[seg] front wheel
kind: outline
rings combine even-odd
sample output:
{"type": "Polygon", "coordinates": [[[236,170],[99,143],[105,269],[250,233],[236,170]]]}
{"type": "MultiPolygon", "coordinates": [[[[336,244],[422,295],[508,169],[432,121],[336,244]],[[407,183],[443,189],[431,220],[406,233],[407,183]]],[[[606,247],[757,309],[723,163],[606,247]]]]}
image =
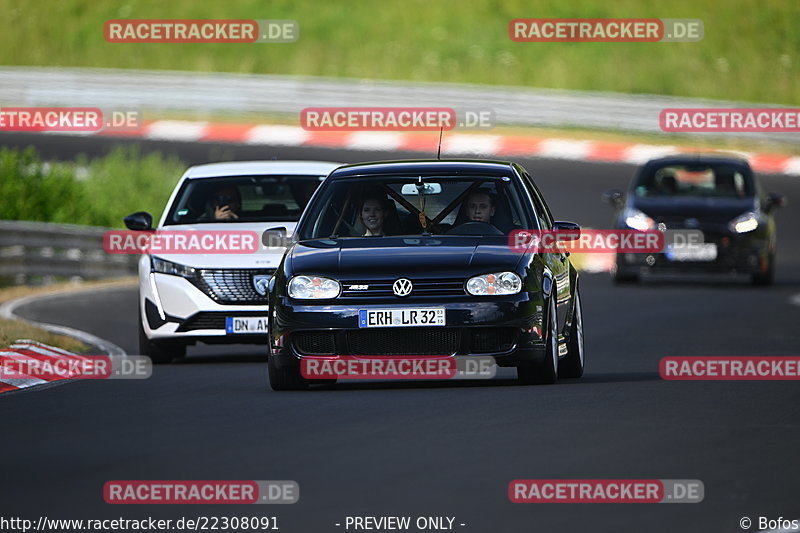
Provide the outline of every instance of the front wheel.
{"type": "Polygon", "coordinates": [[[762,272],[757,273],[752,276],[752,284],[758,286],[768,286],[772,284],[774,280],[774,255],[770,254],[768,261],[767,268],[762,272]]]}
{"type": "Polygon", "coordinates": [[[153,364],[164,364],[169,363],[175,358],[180,358],[185,357],[186,351],[186,346],[177,342],[163,341],[152,341],[146,335],[142,322],[141,311],[138,318],[138,336],[139,354],[147,356],[150,358],[153,364]]]}
{"type": "Polygon", "coordinates": [[[275,362],[275,358],[270,354],[268,357],[268,364],[269,382],[270,386],[274,391],[301,390],[308,388],[308,381],[301,375],[299,366],[294,366],[278,367],[275,362]]]}
{"type": "Polygon", "coordinates": [[[518,382],[522,384],[552,384],[556,382],[558,377],[558,336],[555,301],[555,287],[553,287],[553,294],[550,298],[545,356],[541,362],[531,365],[522,365],[517,367],[518,382]]]}
{"type": "Polygon", "coordinates": [[[558,378],[579,378],[584,374],[585,363],[582,310],[579,292],[576,287],[575,296],[575,301],[568,342],[568,354],[559,362],[558,373],[558,378]]]}

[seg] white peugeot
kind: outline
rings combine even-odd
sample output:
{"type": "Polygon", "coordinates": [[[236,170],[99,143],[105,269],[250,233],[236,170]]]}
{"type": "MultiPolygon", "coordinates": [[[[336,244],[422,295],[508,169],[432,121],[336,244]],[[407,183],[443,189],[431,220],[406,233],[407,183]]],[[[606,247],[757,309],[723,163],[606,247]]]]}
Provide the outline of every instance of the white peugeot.
{"type": "Polygon", "coordinates": [[[172,232],[194,231],[191,236],[251,233],[257,236],[257,251],[249,253],[207,253],[184,249],[154,247],[139,260],[139,351],[157,363],[164,363],[186,355],[186,347],[197,342],[267,344],[267,286],[285,251],[282,246],[263,246],[261,237],[266,229],[282,226],[290,236],[303,210],[321,182],[340,163],[305,161],[252,161],[208,164],[190,167],[179,181],[156,228],[150,213],[140,212],[124,218],[128,229],[138,231],[156,231],[155,235],[184,235],[172,232]]]}

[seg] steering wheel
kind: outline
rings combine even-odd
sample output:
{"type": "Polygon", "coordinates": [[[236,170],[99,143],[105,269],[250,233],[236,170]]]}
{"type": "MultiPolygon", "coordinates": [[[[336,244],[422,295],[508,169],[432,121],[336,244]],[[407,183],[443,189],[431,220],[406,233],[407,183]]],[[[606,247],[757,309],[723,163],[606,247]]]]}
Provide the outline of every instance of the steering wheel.
{"type": "Polygon", "coordinates": [[[486,222],[471,221],[457,225],[450,229],[446,234],[459,235],[503,235],[505,234],[493,225],[486,222]]]}

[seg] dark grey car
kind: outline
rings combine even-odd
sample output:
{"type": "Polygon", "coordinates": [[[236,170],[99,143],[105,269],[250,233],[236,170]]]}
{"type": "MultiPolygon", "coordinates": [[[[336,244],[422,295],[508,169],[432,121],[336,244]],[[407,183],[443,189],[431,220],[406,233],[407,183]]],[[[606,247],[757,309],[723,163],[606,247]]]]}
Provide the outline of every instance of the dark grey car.
{"type": "Polygon", "coordinates": [[[756,285],[770,285],[774,277],[776,246],[775,209],[786,204],[784,195],[767,193],[760,184],[747,161],[735,157],[717,156],[679,155],[650,160],[638,170],[626,194],[618,190],[610,190],[603,195],[604,200],[615,208],[614,228],[619,229],[652,230],[701,230],[705,243],[681,249],[669,247],[659,254],[617,254],[615,275],[616,282],[635,282],[644,272],[708,272],[749,274],[756,285]]]}

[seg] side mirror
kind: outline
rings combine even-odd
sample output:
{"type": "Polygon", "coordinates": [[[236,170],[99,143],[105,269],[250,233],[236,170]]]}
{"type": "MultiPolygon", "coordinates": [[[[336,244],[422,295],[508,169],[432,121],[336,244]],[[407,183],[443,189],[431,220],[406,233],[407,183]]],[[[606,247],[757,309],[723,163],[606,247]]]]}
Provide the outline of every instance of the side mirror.
{"type": "Polygon", "coordinates": [[[152,215],[147,212],[138,212],[127,216],[124,219],[124,224],[128,229],[136,231],[148,231],[152,230],[152,215]]]}
{"type": "Polygon", "coordinates": [[[622,208],[624,201],[624,193],[620,190],[616,189],[612,189],[607,191],[601,195],[601,200],[605,203],[609,204],[618,209],[622,208]]]}
{"type": "Polygon", "coordinates": [[[563,221],[555,221],[553,224],[553,230],[558,232],[558,236],[557,239],[561,241],[572,241],[578,239],[581,233],[581,228],[579,224],[573,222],[563,221]]]}
{"type": "Polygon", "coordinates": [[[275,227],[267,229],[262,233],[261,240],[264,247],[269,249],[278,248],[283,249],[287,247],[287,239],[286,235],[287,231],[286,227],[280,226],[282,227],[275,227]]]}
{"type": "Polygon", "coordinates": [[[770,211],[771,209],[785,207],[788,203],[785,195],[777,193],[771,193],[767,195],[767,207],[770,211]]]}

